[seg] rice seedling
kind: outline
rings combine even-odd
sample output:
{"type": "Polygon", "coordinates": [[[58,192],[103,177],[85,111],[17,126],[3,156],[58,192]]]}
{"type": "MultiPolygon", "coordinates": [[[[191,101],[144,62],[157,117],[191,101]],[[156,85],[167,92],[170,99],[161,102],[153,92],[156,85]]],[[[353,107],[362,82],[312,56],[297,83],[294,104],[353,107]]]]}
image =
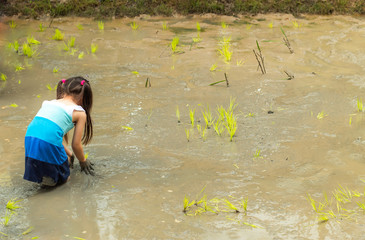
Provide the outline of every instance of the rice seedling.
{"type": "Polygon", "coordinates": [[[104,29],[104,22],[102,21],[98,21],[98,27],[100,31],[103,31],[104,29]]]}
{"type": "Polygon", "coordinates": [[[210,126],[213,124],[214,120],[212,114],[212,112],[211,112],[208,104],[205,108],[204,106],[204,111],[202,111],[202,114],[206,124],[206,128],[210,129],[210,126]]]}
{"type": "Polygon", "coordinates": [[[21,64],[17,64],[15,67],[15,72],[17,72],[21,71],[25,69],[21,64]]]}
{"type": "Polygon", "coordinates": [[[292,55],[293,52],[294,54],[294,52],[291,47],[290,41],[288,40],[287,36],[282,28],[280,27],[282,33],[284,37],[283,38],[284,43],[287,47],[292,55]]]}
{"type": "Polygon", "coordinates": [[[45,28],[43,26],[41,22],[39,25],[38,32],[44,32],[45,28]]]}
{"type": "Polygon", "coordinates": [[[197,128],[199,133],[203,140],[204,142],[206,139],[206,135],[207,130],[206,126],[204,129],[200,126],[202,125],[197,125],[197,128]]]}
{"type": "Polygon", "coordinates": [[[229,112],[233,112],[238,105],[238,104],[235,103],[236,99],[237,98],[232,98],[231,96],[230,100],[229,109],[228,107],[229,112]]]}
{"type": "Polygon", "coordinates": [[[0,234],[6,237],[8,237],[8,235],[2,232],[0,232],[0,234]]]}
{"type": "Polygon", "coordinates": [[[194,200],[190,202],[188,196],[187,198],[185,194],[183,206],[183,212],[186,213],[187,213],[188,209],[195,204],[195,200],[194,200]]]}
{"type": "Polygon", "coordinates": [[[217,67],[217,64],[213,64],[210,68],[210,70],[211,72],[216,71],[217,67]]]}
{"type": "Polygon", "coordinates": [[[230,138],[231,143],[233,140],[233,136],[234,136],[237,129],[237,123],[235,115],[231,111],[230,113],[226,112],[226,123],[225,121],[224,125],[228,131],[230,138]]]}
{"type": "Polygon", "coordinates": [[[62,41],[64,37],[64,35],[58,28],[57,30],[56,28],[55,33],[52,38],[54,40],[58,41],[62,41]]]}
{"type": "Polygon", "coordinates": [[[246,29],[249,30],[251,29],[252,25],[253,24],[246,24],[246,29]]]}
{"type": "Polygon", "coordinates": [[[136,30],[140,27],[139,26],[134,20],[131,24],[130,22],[130,25],[133,31],[134,30],[135,31],[136,30]]]}
{"type": "Polygon", "coordinates": [[[78,24],[77,27],[79,30],[83,30],[83,26],[80,24],[78,24]]]}
{"type": "Polygon", "coordinates": [[[327,116],[329,115],[323,112],[325,111],[322,111],[317,114],[317,119],[321,120],[322,119],[327,116]]]}
{"type": "Polygon", "coordinates": [[[253,160],[259,159],[263,159],[263,158],[260,154],[261,150],[257,149],[253,156],[253,160]]]}
{"type": "Polygon", "coordinates": [[[98,48],[98,45],[93,43],[91,45],[91,53],[95,54],[98,48]]]}
{"type": "Polygon", "coordinates": [[[223,37],[223,39],[221,39],[218,45],[219,45],[218,51],[220,54],[220,55],[224,60],[224,62],[228,64],[231,60],[233,52],[234,51],[230,51],[230,42],[231,38],[229,37],[230,38],[223,37]]]}
{"type": "Polygon", "coordinates": [[[34,44],[34,45],[38,45],[41,43],[35,39],[34,38],[33,36],[28,36],[27,38],[27,42],[29,45],[34,44]]]}
{"type": "Polygon", "coordinates": [[[248,113],[248,114],[244,116],[246,117],[255,117],[255,114],[253,113],[248,113]]]}
{"type": "Polygon", "coordinates": [[[74,55],[78,50],[74,48],[71,48],[70,53],[70,55],[74,56],[74,55]]]}
{"type": "Polygon", "coordinates": [[[58,73],[59,72],[59,68],[55,67],[53,69],[53,73],[58,73]]]}
{"type": "Polygon", "coordinates": [[[132,127],[126,126],[121,126],[123,130],[131,131],[134,130],[132,127]]]}
{"type": "Polygon", "coordinates": [[[72,48],[75,46],[75,37],[71,37],[68,41],[68,44],[67,45],[72,48]]]}
{"type": "Polygon", "coordinates": [[[213,123],[213,127],[218,136],[221,136],[224,131],[224,127],[221,121],[215,121],[217,122],[213,123]]]}
{"type": "Polygon", "coordinates": [[[268,25],[268,27],[272,29],[273,27],[273,22],[270,22],[268,25]]]}
{"type": "Polygon", "coordinates": [[[266,74],[266,71],[264,63],[264,58],[262,54],[261,49],[257,40],[256,39],[256,43],[258,51],[257,54],[255,50],[253,50],[253,51],[255,55],[256,59],[258,63],[258,68],[260,68],[262,73],[262,74],[266,74]]]}
{"type": "Polygon", "coordinates": [[[247,211],[248,198],[243,199],[240,203],[241,207],[243,208],[244,212],[248,212],[247,211]]]}
{"type": "Polygon", "coordinates": [[[244,61],[242,58],[241,60],[237,60],[236,63],[237,66],[243,66],[244,62],[244,61]]]}
{"type": "Polygon", "coordinates": [[[175,53],[179,52],[179,46],[178,48],[179,41],[179,37],[175,36],[172,41],[170,45],[170,47],[173,53],[175,53]]]}
{"type": "Polygon", "coordinates": [[[83,51],[79,53],[78,58],[79,59],[83,59],[84,57],[84,52],[83,51]]]}
{"type": "Polygon", "coordinates": [[[202,41],[201,37],[200,39],[200,35],[198,32],[197,37],[193,37],[192,40],[193,38],[193,43],[198,43],[202,41]]]}
{"type": "Polygon", "coordinates": [[[138,77],[139,77],[139,72],[137,71],[132,71],[131,73],[138,77]]]}
{"type": "Polygon", "coordinates": [[[14,41],[14,43],[10,43],[8,44],[8,48],[12,49],[16,52],[18,53],[19,49],[19,45],[18,41],[14,41]]]}
{"type": "Polygon", "coordinates": [[[240,212],[237,207],[232,204],[229,200],[225,199],[224,198],[225,203],[229,210],[233,210],[236,212],[234,213],[239,213],[240,212]]]}
{"type": "Polygon", "coordinates": [[[71,50],[69,49],[71,49],[69,45],[64,42],[63,50],[67,52],[71,50]]]}
{"type": "Polygon", "coordinates": [[[14,212],[10,211],[11,210],[6,210],[5,216],[3,217],[1,218],[3,218],[3,222],[2,223],[5,227],[8,226],[12,215],[13,215],[14,212]]]}
{"type": "Polygon", "coordinates": [[[221,22],[221,27],[224,29],[228,28],[228,26],[225,22],[221,22]]]}
{"type": "Polygon", "coordinates": [[[23,232],[22,235],[26,235],[33,231],[34,227],[30,226],[32,227],[30,227],[23,232]]]}
{"type": "Polygon", "coordinates": [[[194,127],[195,119],[195,115],[194,117],[195,114],[195,110],[197,109],[193,108],[195,109],[191,109],[189,106],[189,114],[190,120],[192,127],[194,127]]]}
{"type": "Polygon", "coordinates": [[[309,201],[311,205],[313,210],[316,212],[318,212],[315,200],[312,198],[310,194],[308,194],[307,200],[309,201]]]}
{"type": "Polygon", "coordinates": [[[363,112],[364,110],[364,108],[363,103],[361,98],[359,99],[358,97],[357,102],[357,111],[359,112],[363,112]]]}
{"type": "Polygon", "coordinates": [[[298,25],[300,24],[295,20],[296,21],[292,21],[293,26],[294,28],[298,28],[302,25],[298,25]]]}
{"type": "Polygon", "coordinates": [[[349,120],[349,124],[351,127],[352,123],[352,116],[350,116],[349,120]]]}
{"type": "Polygon", "coordinates": [[[16,28],[17,25],[12,19],[9,23],[9,27],[12,29],[16,28]]]}
{"type": "Polygon", "coordinates": [[[46,85],[46,86],[48,90],[53,91],[57,89],[57,84],[53,87],[49,84],[46,85]]]}
{"type": "Polygon", "coordinates": [[[246,222],[242,222],[242,224],[249,226],[253,228],[262,228],[262,227],[252,224],[246,222]]]}
{"type": "Polygon", "coordinates": [[[5,74],[1,73],[0,75],[0,79],[5,82],[7,81],[7,76],[5,74]]]}
{"type": "Polygon", "coordinates": [[[20,208],[22,208],[16,204],[19,203],[21,200],[22,202],[22,199],[18,200],[14,199],[10,200],[9,200],[6,205],[6,208],[9,210],[14,212],[16,210],[20,208]]]}
{"type": "Polygon", "coordinates": [[[36,51],[37,53],[36,49],[35,49],[30,45],[26,43],[25,42],[22,46],[23,54],[24,55],[28,57],[29,58],[33,58],[31,57],[36,56],[36,51]]]}
{"type": "Polygon", "coordinates": [[[186,136],[188,143],[190,140],[190,129],[185,129],[186,136]]]}
{"type": "Polygon", "coordinates": [[[168,28],[167,23],[165,22],[163,22],[162,24],[162,28],[165,32],[168,28]]]}
{"type": "Polygon", "coordinates": [[[73,236],[75,237],[72,238],[79,240],[86,240],[86,239],[78,237],[73,236]]]}
{"type": "Polygon", "coordinates": [[[180,107],[176,106],[176,116],[178,120],[178,123],[182,122],[180,120],[180,113],[179,108],[180,107]]]}
{"type": "Polygon", "coordinates": [[[10,107],[17,108],[19,106],[15,103],[13,103],[9,105],[10,107]]]}
{"type": "Polygon", "coordinates": [[[200,32],[201,30],[200,23],[198,21],[196,24],[197,31],[200,32]]]}

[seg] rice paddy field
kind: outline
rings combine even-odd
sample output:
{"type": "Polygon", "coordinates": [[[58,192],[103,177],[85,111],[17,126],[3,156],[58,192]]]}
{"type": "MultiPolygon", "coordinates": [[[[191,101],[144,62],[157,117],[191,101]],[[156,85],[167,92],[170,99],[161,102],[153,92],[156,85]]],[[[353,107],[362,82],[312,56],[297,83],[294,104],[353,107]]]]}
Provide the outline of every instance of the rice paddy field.
{"type": "Polygon", "coordinates": [[[123,18],[110,21],[95,21],[84,18],[63,18],[32,20],[2,17],[0,22],[0,239],[365,239],[365,124],[363,103],[365,82],[365,17],[343,16],[306,16],[299,18],[283,14],[268,14],[251,17],[231,17],[211,15],[193,16],[123,18]],[[46,189],[22,179],[24,170],[24,137],[27,126],[38,111],[43,101],[55,99],[55,86],[60,79],[80,75],[89,79],[94,93],[93,119],[94,123],[94,139],[84,148],[94,165],[96,176],[81,174],[78,164],[73,171],[69,182],[54,189],[46,189]]]}

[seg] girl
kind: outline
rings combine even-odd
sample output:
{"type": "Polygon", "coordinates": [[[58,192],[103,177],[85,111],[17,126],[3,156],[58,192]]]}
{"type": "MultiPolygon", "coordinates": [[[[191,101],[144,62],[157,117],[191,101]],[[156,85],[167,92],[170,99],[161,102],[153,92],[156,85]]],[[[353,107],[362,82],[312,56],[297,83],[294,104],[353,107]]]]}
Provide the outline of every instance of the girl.
{"type": "Polygon", "coordinates": [[[57,99],[50,101],[44,101],[41,108],[35,117],[29,125],[25,137],[25,168],[24,179],[42,184],[48,186],[55,186],[64,183],[69,179],[70,171],[69,167],[73,168],[74,155],[67,147],[68,140],[67,134],[74,126],[75,128],[72,140],[72,148],[80,164],[81,170],[88,174],[94,175],[92,165],[89,161],[85,159],[82,144],[88,144],[92,138],[93,134],[93,128],[90,114],[93,100],[91,87],[88,80],[81,77],[74,77],[66,80],[64,79],[59,82],[57,88],[57,99]]]}

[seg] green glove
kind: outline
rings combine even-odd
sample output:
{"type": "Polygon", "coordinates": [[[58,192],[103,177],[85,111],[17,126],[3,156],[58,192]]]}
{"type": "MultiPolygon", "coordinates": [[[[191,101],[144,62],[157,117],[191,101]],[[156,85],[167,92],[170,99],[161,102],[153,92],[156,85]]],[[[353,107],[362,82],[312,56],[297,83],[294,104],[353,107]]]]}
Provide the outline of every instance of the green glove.
{"type": "Polygon", "coordinates": [[[93,176],[94,176],[94,170],[93,166],[94,164],[87,160],[83,162],[79,162],[81,167],[81,172],[83,171],[87,174],[89,174],[93,176]]]}

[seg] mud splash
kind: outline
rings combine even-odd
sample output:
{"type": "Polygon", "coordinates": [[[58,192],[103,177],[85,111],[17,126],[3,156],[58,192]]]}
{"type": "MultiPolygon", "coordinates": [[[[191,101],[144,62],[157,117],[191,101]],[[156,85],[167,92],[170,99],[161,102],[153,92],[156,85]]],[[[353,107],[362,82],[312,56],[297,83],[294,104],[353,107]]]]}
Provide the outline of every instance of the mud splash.
{"type": "Polygon", "coordinates": [[[9,19],[2,19],[0,42],[0,71],[9,77],[0,90],[0,164],[1,204],[0,215],[4,216],[6,202],[11,199],[23,199],[21,212],[13,216],[8,227],[1,226],[0,231],[14,238],[40,237],[46,239],[71,239],[75,237],[87,239],[297,239],[349,238],[360,239],[363,235],[363,214],[358,208],[349,220],[342,216],[318,225],[317,216],[307,199],[307,193],[319,202],[324,191],[330,196],[339,185],[362,192],[365,177],[363,156],[364,142],[363,113],[357,111],[357,100],[363,98],[365,54],[362,47],[365,34],[363,19],[352,17],[310,17],[295,19],[288,15],[269,15],[240,19],[207,15],[202,17],[182,18],[148,18],[135,20],[141,27],[136,31],[131,30],[128,19],[105,22],[105,29],[100,32],[96,22],[79,18],[56,19],[44,32],[36,32],[40,21],[16,20],[17,27],[10,30],[6,24],[9,19]],[[36,113],[43,100],[54,98],[55,92],[46,88],[47,84],[54,86],[60,78],[83,74],[89,78],[94,89],[95,103],[93,110],[95,137],[86,150],[96,166],[97,177],[84,176],[77,167],[72,173],[70,182],[54,190],[44,190],[22,179],[24,160],[23,139],[27,125],[36,113]],[[203,126],[204,122],[201,111],[208,103],[214,113],[216,105],[227,106],[231,97],[237,98],[238,128],[232,143],[227,135],[218,138],[213,129],[207,129],[206,141],[202,140],[196,128],[191,131],[190,142],[186,140],[185,129],[191,129],[188,106],[196,109],[196,124],[203,126]],[[229,199],[233,202],[248,197],[248,214],[225,213],[185,216],[182,210],[185,195],[193,199],[204,188],[208,198],[229,199]],[[6,48],[7,43],[16,41],[23,42],[29,34],[42,43],[38,48],[39,57],[25,58],[6,48]],[[217,53],[219,38],[231,36],[233,54],[230,64],[224,63],[217,53]],[[73,55],[63,50],[63,43],[51,39],[56,27],[65,33],[65,40],[75,36],[77,50],[73,55]],[[258,40],[265,58],[267,74],[263,75],[257,69],[257,62],[252,52],[258,40]],[[180,48],[185,53],[172,55],[169,45],[177,33],[180,39],[180,48]],[[283,42],[280,27],[284,29],[294,51],[291,55],[283,42]],[[205,30],[200,33],[201,42],[194,43],[196,21],[205,30]],[[208,85],[224,79],[224,72],[228,76],[230,87],[220,84],[213,86],[208,85]],[[98,44],[99,48],[96,54],[90,54],[90,43],[98,44]],[[177,123],[175,114],[176,106],[181,110],[181,124],[177,123]],[[27,236],[21,234],[30,226],[35,227],[27,236]],[[295,76],[292,80],[286,80],[285,70],[295,76]],[[25,70],[14,72],[17,64],[24,66],[25,70]],[[151,88],[145,88],[146,77],[151,80],[151,88]],[[77,57],[82,50],[86,54],[82,60],[77,57]],[[164,21],[171,30],[162,30],[164,21]],[[213,72],[209,70],[215,63],[218,68],[213,72]],[[228,24],[228,28],[222,29],[221,22],[228,24]],[[122,126],[132,127],[132,131],[124,130],[122,126]],[[55,67],[60,69],[58,73],[52,73],[55,67]],[[258,227],[254,228],[241,222],[249,223],[258,227]],[[83,26],[83,31],[77,28],[78,23],[83,26]],[[14,102],[19,107],[10,107],[14,102]],[[317,117],[322,112],[324,118],[317,117]]]}

